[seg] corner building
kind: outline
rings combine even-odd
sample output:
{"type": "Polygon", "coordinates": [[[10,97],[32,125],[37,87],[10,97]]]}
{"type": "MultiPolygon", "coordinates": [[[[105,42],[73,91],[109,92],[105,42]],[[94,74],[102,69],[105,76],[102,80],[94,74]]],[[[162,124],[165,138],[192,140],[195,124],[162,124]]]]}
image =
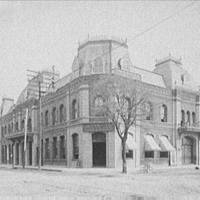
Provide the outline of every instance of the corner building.
{"type": "MultiPolygon", "coordinates": [[[[42,165],[63,165],[67,167],[82,167],[86,168],[95,167],[99,167],[116,168],[121,167],[122,162],[121,157],[121,143],[115,130],[113,125],[106,118],[96,115],[95,111],[95,107],[101,105],[103,99],[99,96],[94,96],[93,89],[97,81],[109,74],[122,76],[133,80],[133,84],[137,84],[140,89],[148,94],[147,108],[147,112],[144,120],[140,121],[140,125],[136,127],[131,127],[127,143],[127,152],[126,152],[128,168],[135,168],[148,162],[161,165],[199,164],[199,144],[200,127],[199,129],[200,107],[199,90],[188,73],[184,69],[182,65],[181,60],[174,58],[170,55],[163,59],[157,60],[153,71],[149,71],[133,66],[129,56],[127,42],[120,39],[112,38],[90,38],[79,45],[77,54],[72,65],[72,73],[56,81],[54,85],[50,85],[46,93],[42,98],[42,136],[41,140],[42,148],[42,165]]],[[[1,163],[10,164],[14,161],[14,165],[20,165],[24,156],[23,154],[24,140],[24,113],[26,108],[28,108],[28,129],[26,163],[29,165],[37,165],[38,161],[39,106],[36,94],[25,98],[28,88],[28,84],[20,95],[15,105],[11,99],[4,99],[2,103],[0,123],[1,127],[1,163]]]]}

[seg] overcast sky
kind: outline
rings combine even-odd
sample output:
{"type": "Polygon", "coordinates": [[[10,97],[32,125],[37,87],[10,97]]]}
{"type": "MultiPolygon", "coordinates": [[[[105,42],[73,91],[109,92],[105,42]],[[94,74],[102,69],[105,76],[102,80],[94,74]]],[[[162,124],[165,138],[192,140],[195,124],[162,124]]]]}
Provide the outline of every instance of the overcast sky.
{"type": "Polygon", "coordinates": [[[65,1],[53,2],[41,2],[37,1],[33,2],[23,2],[0,2],[0,67],[1,71],[0,76],[0,97],[4,96],[16,99],[27,83],[27,69],[41,70],[55,65],[61,76],[68,74],[71,70],[73,59],[77,52],[78,42],[86,39],[88,34],[92,36],[99,35],[116,36],[128,39],[129,52],[134,65],[150,70],[154,69],[155,60],[166,56],[170,53],[177,58],[182,57],[183,66],[194,78],[200,85],[200,2],[196,2],[191,6],[175,15],[174,14],[192,2],[190,1],[174,1],[164,2],[154,1],[150,2],[144,1],[128,2],[118,1],[108,2],[104,1],[100,2],[69,2],[65,1]],[[133,40],[134,36],[150,27],[165,18],[172,15],[175,16],[161,24],[152,30],[133,40]]]}

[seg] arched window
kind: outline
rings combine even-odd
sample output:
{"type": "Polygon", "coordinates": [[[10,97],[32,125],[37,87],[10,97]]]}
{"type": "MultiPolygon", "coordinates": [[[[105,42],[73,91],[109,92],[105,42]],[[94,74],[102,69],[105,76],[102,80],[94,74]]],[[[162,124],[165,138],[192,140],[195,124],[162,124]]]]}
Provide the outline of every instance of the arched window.
{"type": "Polygon", "coordinates": [[[181,110],[181,126],[184,126],[185,122],[185,111],[183,110],[181,110]]]}
{"type": "Polygon", "coordinates": [[[18,129],[18,122],[16,122],[15,125],[15,130],[17,133],[18,129]]]}
{"type": "Polygon", "coordinates": [[[27,127],[27,129],[30,133],[32,130],[32,122],[31,118],[28,118],[27,127]]]}
{"type": "Polygon", "coordinates": [[[101,96],[97,96],[94,100],[95,115],[98,116],[103,116],[104,115],[104,111],[103,111],[102,107],[104,103],[104,101],[102,97],[101,96]]]}
{"type": "Polygon", "coordinates": [[[192,112],[192,122],[194,126],[196,123],[196,116],[195,112],[192,112]]]}
{"type": "Polygon", "coordinates": [[[146,116],[146,120],[152,120],[153,118],[153,107],[151,102],[147,102],[145,105],[145,110],[146,114],[145,112],[146,116]]]}
{"type": "Polygon", "coordinates": [[[7,126],[5,126],[5,134],[7,134],[7,126]]]}
{"type": "Polygon", "coordinates": [[[72,119],[77,119],[78,117],[78,107],[76,99],[74,99],[72,103],[72,119]]]}
{"type": "Polygon", "coordinates": [[[11,125],[9,123],[8,128],[8,133],[11,133],[11,125]]]}
{"type": "Polygon", "coordinates": [[[187,125],[190,125],[190,113],[191,112],[187,111],[187,125]]]}
{"type": "Polygon", "coordinates": [[[94,64],[94,73],[102,73],[103,71],[103,64],[102,59],[103,58],[99,57],[95,59],[94,64]]]}
{"type": "Polygon", "coordinates": [[[167,107],[164,103],[161,107],[161,122],[167,122],[167,115],[168,115],[167,111],[167,107]]]}
{"type": "Polygon", "coordinates": [[[55,125],[56,121],[56,107],[54,107],[52,111],[52,125],[55,125]]]}
{"type": "Polygon", "coordinates": [[[48,115],[48,110],[46,110],[45,115],[45,126],[48,126],[49,121],[48,117],[49,113],[48,115]]]}
{"type": "Polygon", "coordinates": [[[77,133],[74,133],[72,136],[73,151],[73,159],[78,159],[79,157],[79,138],[77,133]]]}
{"type": "Polygon", "coordinates": [[[24,118],[21,122],[21,130],[24,130],[24,124],[25,126],[24,118]]]}
{"type": "Polygon", "coordinates": [[[60,117],[59,115],[60,119],[60,123],[64,122],[64,105],[62,103],[59,108],[60,117]]]}
{"type": "Polygon", "coordinates": [[[13,121],[11,124],[11,132],[13,132],[13,121]]]}
{"type": "Polygon", "coordinates": [[[103,98],[101,96],[97,96],[95,99],[94,104],[96,109],[97,108],[102,107],[104,102],[103,98]]]}

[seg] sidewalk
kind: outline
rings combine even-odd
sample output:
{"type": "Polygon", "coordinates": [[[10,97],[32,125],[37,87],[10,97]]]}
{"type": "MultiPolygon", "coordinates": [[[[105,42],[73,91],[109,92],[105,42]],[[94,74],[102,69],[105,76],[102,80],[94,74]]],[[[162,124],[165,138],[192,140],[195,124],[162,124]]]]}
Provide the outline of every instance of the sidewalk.
{"type": "MultiPolygon", "coordinates": [[[[80,173],[94,174],[99,173],[108,174],[112,174],[121,173],[121,168],[69,168],[65,166],[46,165],[43,166],[42,165],[40,170],[44,171],[61,172],[68,172],[72,173],[72,172],[76,174],[82,172],[80,173]]],[[[182,168],[191,169],[189,168],[194,169],[197,165],[192,164],[190,165],[181,165],[175,166],[157,165],[151,165],[150,173],[153,172],[165,171],[177,169],[184,169],[182,168]]],[[[146,173],[144,167],[145,166],[140,166],[140,168],[128,169],[128,174],[137,174],[146,173]]],[[[1,164],[0,167],[1,168],[9,169],[13,169],[12,164],[1,164]]],[[[26,166],[24,170],[39,170],[38,167],[39,166],[26,166]]],[[[14,169],[22,169],[24,168],[20,165],[16,165],[15,164],[14,169]]]]}

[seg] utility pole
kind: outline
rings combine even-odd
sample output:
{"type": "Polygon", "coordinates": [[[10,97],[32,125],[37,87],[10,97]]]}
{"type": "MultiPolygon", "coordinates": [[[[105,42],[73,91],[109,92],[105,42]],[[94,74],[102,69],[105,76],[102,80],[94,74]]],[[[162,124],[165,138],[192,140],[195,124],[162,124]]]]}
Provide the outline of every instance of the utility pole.
{"type": "Polygon", "coordinates": [[[42,123],[42,95],[44,95],[47,91],[50,85],[53,89],[54,88],[55,76],[59,77],[59,73],[55,73],[54,65],[52,68],[52,71],[54,72],[46,71],[39,72],[37,71],[27,70],[29,74],[29,92],[33,92],[31,93],[38,97],[39,103],[39,124],[38,143],[38,167],[39,171],[41,169],[42,161],[42,151],[43,145],[42,147],[41,140],[43,139],[42,134],[42,128],[43,130],[42,123]]]}
{"type": "Polygon", "coordinates": [[[40,118],[42,118],[41,114],[42,116],[41,111],[41,87],[42,79],[42,75],[43,74],[39,73],[38,86],[39,92],[38,96],[39,94],[39,136],[38,134],[39,142],[39,149],[38,147],[39,159],[38,167],[39,171],[41,168],[41,164],[42,154],[41,156],[42,151],[41,146],[42,130],[42,119],[40,118]]]}

